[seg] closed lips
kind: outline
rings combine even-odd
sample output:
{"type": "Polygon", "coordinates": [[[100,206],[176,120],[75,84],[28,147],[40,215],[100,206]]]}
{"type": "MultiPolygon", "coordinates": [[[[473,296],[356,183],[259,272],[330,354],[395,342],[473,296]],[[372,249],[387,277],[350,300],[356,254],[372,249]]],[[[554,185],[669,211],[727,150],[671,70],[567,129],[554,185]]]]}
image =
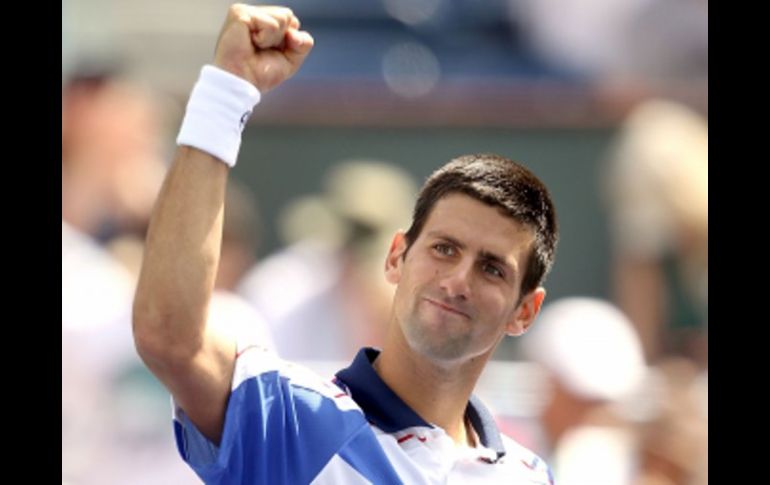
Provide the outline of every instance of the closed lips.
{"type": "Polygon", "coordinates": [[[446,311],[457,314],[466,318],[471,319],[470,315],[454,307],[429,298],[424,298],[424,300],[446,311]]]}

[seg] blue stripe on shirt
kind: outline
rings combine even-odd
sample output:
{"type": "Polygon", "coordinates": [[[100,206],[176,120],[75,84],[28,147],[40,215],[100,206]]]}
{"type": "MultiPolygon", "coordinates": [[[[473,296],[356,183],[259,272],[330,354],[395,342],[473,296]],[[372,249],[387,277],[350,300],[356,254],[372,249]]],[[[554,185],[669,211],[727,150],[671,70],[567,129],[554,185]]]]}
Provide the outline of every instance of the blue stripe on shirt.
{"type": "MultiPolygon", "coordinates": [[[[231,393],[227,408],[223,435],[218,454],[215,447],[183,416],[184,439],[177,439],[180,452],[194,470],[206,483],[291,484],[305,484],[311,482],[341,448],[352,450],[344,445],[351,440],[361,448],[348,452],[349,462],[358,470],[371,454],[373,462],[366,470],[365,476],[381,477],[398,477],[377,443],[368,423],[359,410],[340,410],[332,399],[312,390],[292,385],[290,380],[276,371],[270,371],[245,380],[231,393]],[[351,454],[358,455],[357,459],[350,458],[351,454]],[[384,469],[377,473],[375,467],[384,469]]],[[[375,483],[400,483],[396,481],[371,480],[375,483]]]]}

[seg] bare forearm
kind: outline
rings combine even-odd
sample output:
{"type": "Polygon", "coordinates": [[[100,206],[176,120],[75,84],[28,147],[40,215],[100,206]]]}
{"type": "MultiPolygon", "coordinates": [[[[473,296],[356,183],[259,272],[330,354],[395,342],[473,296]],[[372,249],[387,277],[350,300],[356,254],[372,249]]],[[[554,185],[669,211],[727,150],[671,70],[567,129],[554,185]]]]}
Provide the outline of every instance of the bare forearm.
{"type": "Polygon", "coordinates": [[[151,347],[157,345],[167,352],[174,349],[193,354],[201,346],[208,305],[213,289],[218,263],[221,242],[225,186],[228,170],[227,166],[206,153],[183,145],[178,149],[175,160],[167,176],[155,206],[149,229],[145,252],[134,304],[134,332],[139,344],[151,347]]]}

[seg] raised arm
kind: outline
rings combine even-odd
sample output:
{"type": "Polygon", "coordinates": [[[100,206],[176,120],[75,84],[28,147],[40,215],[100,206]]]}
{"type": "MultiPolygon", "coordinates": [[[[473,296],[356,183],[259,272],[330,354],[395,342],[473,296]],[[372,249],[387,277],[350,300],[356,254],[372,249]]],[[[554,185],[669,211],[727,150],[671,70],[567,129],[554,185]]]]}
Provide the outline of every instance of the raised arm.
{"type": "Polygon", "coordinates": [[[309,33],[299,31],[299,22],[290,9],[279,7],[260,7],[237,4],[230,7],[216,45],[214,67],[205,67],[193,92],[178,141],[179,146],[156,203],[149,228],[144,258],[133,307],[133,332],[138,352],[151,371],[162,381],[191,420],[206,437],[217,444],[220,440],[233,372],[236,346],[234,336],[228,328],[214,328],[206,320],[218,265],[221,244],[224,198],[229,167],[234,164],[240,141],[240,131],[260,95],[277,86],[296,72],[314,43],[309,33]]]}

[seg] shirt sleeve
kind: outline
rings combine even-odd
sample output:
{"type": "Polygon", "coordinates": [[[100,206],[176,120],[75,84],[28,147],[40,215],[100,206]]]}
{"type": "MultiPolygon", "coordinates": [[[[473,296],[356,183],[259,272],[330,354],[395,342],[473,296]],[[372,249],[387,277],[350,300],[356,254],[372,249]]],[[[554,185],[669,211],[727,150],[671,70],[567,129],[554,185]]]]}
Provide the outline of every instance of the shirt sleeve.
{"type": "Polygon", "coordinates": [[[305,368],[283,360],[267,349],[239,341],[232,387],[227,407],[221,443],[217,446],[205,438],[180,407],[174,404],[174,428],[178,451],[182,457],[206,484],[308,484],[339,451],[368,425],[361,411],[350,398],[335,385],[305,368]]]}

